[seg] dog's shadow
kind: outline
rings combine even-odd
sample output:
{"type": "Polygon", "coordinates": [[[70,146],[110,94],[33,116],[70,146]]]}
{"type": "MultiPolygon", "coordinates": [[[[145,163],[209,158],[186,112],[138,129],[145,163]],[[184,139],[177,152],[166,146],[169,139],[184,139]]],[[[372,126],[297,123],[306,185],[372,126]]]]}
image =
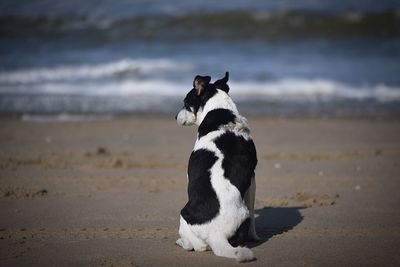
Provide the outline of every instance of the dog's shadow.
{"type": "Polygon", "coordinates": [[[255,214],[259,215],[255,219],[257,235],[260,237],[260,241],[248,243],[247,246],[251,248],[256,247],[264,243],[269,240],[272,236],[283,234],[291,230],[299,224],[303,219],[303,217],[299,210],[306,208],[304,207],[265,207],[261,209],[255,210],[255,214]]]}

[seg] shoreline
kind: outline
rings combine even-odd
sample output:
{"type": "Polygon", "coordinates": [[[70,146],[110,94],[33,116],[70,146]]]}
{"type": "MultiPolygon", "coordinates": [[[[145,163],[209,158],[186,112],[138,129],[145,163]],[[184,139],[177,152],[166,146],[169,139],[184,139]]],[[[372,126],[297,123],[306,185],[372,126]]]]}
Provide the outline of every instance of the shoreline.
{"type": "MultiPolygon", "coordinates": [[[[3,94],[0,98],[0,117],[15,117],[31,115],[40,116],[60,115],[110,116],[115,117],[157,115],[161,116],[170,114],[174,116],[181,106],[184,94],[180,97],[176,96],[144,95],[131,95],[123,96],[111,95],[107,96],[83,95],[47,95],[39,94],[25,95],[17,94],[11,95],[3,94]]],[[[295,100],[283,96],[277,99],[251,98],[247,99],[233,94],[233,98],[240,112],[245,116],[249,116],[317,118],[400,118],[400,100],[382,101],[369,99],[328,99],[318,95],[311,99],[295,100]]]]}
{"type": "MultiPolygon", "coordinates": [[[[139,118],[152,118],[169,119],[174,120],[175,113],[172,111],[161,112],[157,111],[139,111],[116,113],[94,112],[62,112],[58,113],[50,112],[0,112],[0,120],[12,121],[13,120],[29,122],[37,122],[41,123],[52,122],[79,122],[100,121],[121,120],[139,118]]],[[[306,112],[277,112],[266,113],[254,112],[244,109],[244,112],[240,113],[248,119],[286,120],[351,120],[374,121],[400,121],[400,109],[398,113],[386,110],[382,110],[378,112],[345,111],[331,112],[314,111],[306,112]]]]}

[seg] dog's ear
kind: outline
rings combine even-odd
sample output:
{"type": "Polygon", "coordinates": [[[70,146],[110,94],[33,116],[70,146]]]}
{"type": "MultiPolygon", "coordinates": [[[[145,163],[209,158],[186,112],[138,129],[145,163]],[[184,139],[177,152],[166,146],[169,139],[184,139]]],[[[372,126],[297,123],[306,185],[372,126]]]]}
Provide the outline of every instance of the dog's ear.
{"type": "Polygon", "coordinates": [[[228,93],[230,88],[229,87],[227,84],[227,83],[229,79],[229,72],[226,72],[224,77],[221,79],[217,80],[214,84],[217,89],[220,89],[226,92],[227,93],[228,93]]]}
{"type": "Polygon", "coordinates": [[[197,75],[194,79],[193,83],[193,87],[196,89],[197,93],[197,95],[200,95],[209,84],[211,80],[211,77],[209,76],[201,76],[197,75]]]}

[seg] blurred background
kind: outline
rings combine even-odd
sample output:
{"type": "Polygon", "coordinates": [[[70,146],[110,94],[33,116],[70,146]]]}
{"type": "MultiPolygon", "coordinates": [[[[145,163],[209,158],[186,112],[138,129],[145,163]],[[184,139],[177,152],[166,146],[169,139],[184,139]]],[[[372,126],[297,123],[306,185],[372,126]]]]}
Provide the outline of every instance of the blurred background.
{"type": "Polygon", "coordinates": [[[174,113],[181,107],[183,97],[191,87],[194,75],[211,75],[215,81],[229,71],[231,75],[231,94],[242,113],[285,116],[309,115],[314,116],[399,116],[400,109],[400,1],[353,0],[339,1],[332,0],[230,1],[194,0],[190,1],[136,0],[84,0],[55,1],[51,0],[0,0],[0,114],[17,114],[29,119],[36,115],[50,114],[67,118],[71,116],[115,115],[137,113],[174,113]]]}

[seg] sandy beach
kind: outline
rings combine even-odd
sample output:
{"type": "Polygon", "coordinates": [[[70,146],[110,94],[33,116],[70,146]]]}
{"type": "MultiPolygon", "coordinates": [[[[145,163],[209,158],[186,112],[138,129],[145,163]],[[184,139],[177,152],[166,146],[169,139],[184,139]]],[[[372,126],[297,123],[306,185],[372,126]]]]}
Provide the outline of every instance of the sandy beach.
{"type": "MultiPolygon", "coordinates": [[[[195,139],[196,129],[179,127],[171,117],[149,115],[83,122],[30,122],[2,117],[0,124],[0,266],[228,266],[237,265],[236,261],[214,256],[210,251],[201,253],[187,252],[176,246],[179,212],[186,202],[186,166],[195,139]]],[[[341,119],[281,119],[248,117],[258,153],[256,208],[258,233],[262,238],[261,242],[249,244],[258,259],[244,266],[400,266],[400,260],[400,146],[400,124],[398,120],[341,119]]]]}

